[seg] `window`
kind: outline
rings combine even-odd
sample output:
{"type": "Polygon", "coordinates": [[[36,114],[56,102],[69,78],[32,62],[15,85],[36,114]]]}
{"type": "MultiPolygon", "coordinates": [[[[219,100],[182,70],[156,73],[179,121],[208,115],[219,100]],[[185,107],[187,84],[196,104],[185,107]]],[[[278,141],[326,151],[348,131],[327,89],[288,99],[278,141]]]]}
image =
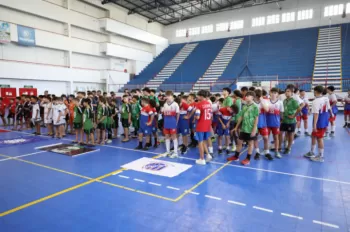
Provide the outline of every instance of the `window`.
{"type": "Polygon", "coordinates": [[[304,20],[311,19],[313,16],[313,9],[308,9],[310,10],[304,10],[298,11],[298,20],[304,20]]]}
{"type": "Polygon", "coordinates": [[[185,37],[186,35],[186,29],[180,29],[176,30],[176,37],[185,37]]]}
{"type": "Polygon", "coordinates": [[[342,4],[338,4],[336,5],[332,5],[325,7],[324,13],[324,17],[334,16],[336,15],[340,15],[342,14],[344,9],[344,5],[342,4]]]}
{"type": "Polygon", "coordinates": [[[253,18],[252,21],[252,27],[256,27],[265,25],[265,17],[256,17],[258,18],[253,18]]]}
{"type": "Polygon", "coordinates": [[[239,21],[234,21],[230,23],[230,29],[234,30],[238,29],[242,29],[244,25],[244,21],[242,20],[237,20],[239,21]]]}
{"type": "Polygon", "coordinates": [[[272,24],[278,24],[280,21],[280,15],[276,14],[278,15],[273,15],[267,16],[267,25],[272,24]]]}
{"type": "Polygon", "coordinates": [[[283,13],[282,16],[282,23],[286,22],[290,22],[295,21],[295,12],[291,12],[287,13],[283,13]]]}
{"type": "Polygon", "coordinates": [[[199,35],[200,33],[200,27],[197,27],[193,28],[189,28],[189,34],[190,36],[195,35],[199,35]]]}
{"type": "Polygon", "coordinates": [[[213,31],[213,24],[210,25],[202,26],[201,31],[202,34],[208,33],[212,33],[213,31]]]}
{"type": "Polygon", "coordinates": [[[222,31],[227,31],[228,29],[228,25],[230,24],[226,23],[218,23],[220,24],[216,24],[216,30],[217,32],[222,31]]]}
{"type": "Polygon", "coordinates": [[[350,3],[347,3],[346,8],[346,13],[350,13],[350,3]]]}

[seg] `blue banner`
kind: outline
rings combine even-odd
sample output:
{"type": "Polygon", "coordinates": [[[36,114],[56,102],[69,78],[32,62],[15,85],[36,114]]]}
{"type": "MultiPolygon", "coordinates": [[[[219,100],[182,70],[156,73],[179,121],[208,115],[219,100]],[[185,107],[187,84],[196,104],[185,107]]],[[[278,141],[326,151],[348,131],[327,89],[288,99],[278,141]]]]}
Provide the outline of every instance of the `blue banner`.
{"type": "Polygon", "coordinates": [[[17,26],[18,40],[18,44],[26,46],[34,46],[36,45],[35,38],[35,30],[32,28],[22,26],[18,25],[17,26]]]}

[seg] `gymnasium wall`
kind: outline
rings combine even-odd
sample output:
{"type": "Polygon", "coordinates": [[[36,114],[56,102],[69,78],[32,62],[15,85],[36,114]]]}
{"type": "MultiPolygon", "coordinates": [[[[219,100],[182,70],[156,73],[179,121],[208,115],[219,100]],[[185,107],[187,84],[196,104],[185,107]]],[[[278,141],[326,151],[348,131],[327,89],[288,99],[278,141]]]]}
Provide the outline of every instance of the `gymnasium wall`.
{"type": "Polygon", "coordinates": [[[280,10],[276,3],[267,4],[250,7],[242,8],[238,10],[233,10],[210,14],[187,20],[165,27],[164,32],[164,36],[168,39],[171,44],[214,39],[247,35],[273,32],[290,30],[334,24],[346,23],[350,22],[350,15],[349,13],[345,19],[340,16],[324,17],[324,10],[325,6],[339,4],[346,4],[350,2],[350,0],[286,0],[278,3],[283,8],[280,10]],[[305,20],[291,22],[274,24],[256,27],[252,27],[252,18],[266,16],[291,12],[296,12],[300,10],[307,10],[309,9],[313,9],[313,18],[305,20]],[[214,33],[203,34],[187,37],[176,37],[175,35],[177,29],[185,29],[214,24],[214,33]],[[243,29],[234,30],[219,32],[215,32],[215,25],[219,23],[236,21],[237,20],[244,20],[244,25],[243,29]]]}
{"type": "Polygon", "coordinates": [[[0,21],[10,23],[11,43],[0,44],[0,84],[8,84],[12,87],[22,88],[24,83],[38,88],[40,93],[47,89],[56,94],[69,93],[78,90],[86,90],[96,88],[107,90],[110,82],[116,85],[125,84],[130,78],[130,74],[138,74],[159,54],[168,46],[168,40],[163,37],[163,26],[157,23],[148,23],[147,19],[137,15],[127,15],[127,11],[113,4],[101,5],[101,0],[0,0],[0,21]],[[18,42],[17,25],[35,28],[35,35],[36,45],[32,47],[20,46],[18,42]]]}

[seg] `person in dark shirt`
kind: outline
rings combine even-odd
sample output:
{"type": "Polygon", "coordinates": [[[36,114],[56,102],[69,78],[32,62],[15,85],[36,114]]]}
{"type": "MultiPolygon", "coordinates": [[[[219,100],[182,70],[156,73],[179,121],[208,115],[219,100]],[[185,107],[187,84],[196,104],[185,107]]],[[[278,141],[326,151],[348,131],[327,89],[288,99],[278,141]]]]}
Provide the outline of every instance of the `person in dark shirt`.
{"type": "Polygon", "coordinates": [[[13,130],[16,130],[21,131],[23,127],[23,122],[24,108],[20,97],[16,97],[16,101],[15,118],[15,124],[13,130]],[[19,125],[19,129],[18,127],[19,125]]]}

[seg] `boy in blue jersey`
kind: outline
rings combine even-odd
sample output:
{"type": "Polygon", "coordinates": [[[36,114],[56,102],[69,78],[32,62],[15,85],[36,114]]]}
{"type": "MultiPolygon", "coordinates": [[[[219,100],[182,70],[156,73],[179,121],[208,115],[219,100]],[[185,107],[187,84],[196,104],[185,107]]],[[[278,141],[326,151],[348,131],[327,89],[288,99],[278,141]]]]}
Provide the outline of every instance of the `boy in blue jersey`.
{"type": "Polygon", "coordinates": [[[140,120],[139,139],[139,145],[134,149],[138,150],[142,150],[140,149],[147,150],[148,150],[147,144],[151,143],[150,142],[150,136],[152,132],[152,123],[154,119],[154,113],[153,108],[149,105],[149,101],[151,101],[147,98],[142,98],[141,103],[143,107],[142,107],[140,116],[140,120]],[[144,148],[143,147],[142,143],[144,134],[146,137],[146,144],[144,148]]]}
{"type": "Polygon", "coordinates": [[[316,86],[314,89],[315,100],[313,101],[312,108],[313,119],[312,128],[312,137],[311,150],[306,154],[304,156],[311,159],[312,161],[319,162],[323,162],[324,160],[323,156],[324,152],[324,140],[323,138],[328,126],[329,116],[329,107],[326,99],[322,95],[324,88],[321,86],[316,86]],[[316,142],[318,146],[319,155],[315,156],[315,152],[316,142]]]}

